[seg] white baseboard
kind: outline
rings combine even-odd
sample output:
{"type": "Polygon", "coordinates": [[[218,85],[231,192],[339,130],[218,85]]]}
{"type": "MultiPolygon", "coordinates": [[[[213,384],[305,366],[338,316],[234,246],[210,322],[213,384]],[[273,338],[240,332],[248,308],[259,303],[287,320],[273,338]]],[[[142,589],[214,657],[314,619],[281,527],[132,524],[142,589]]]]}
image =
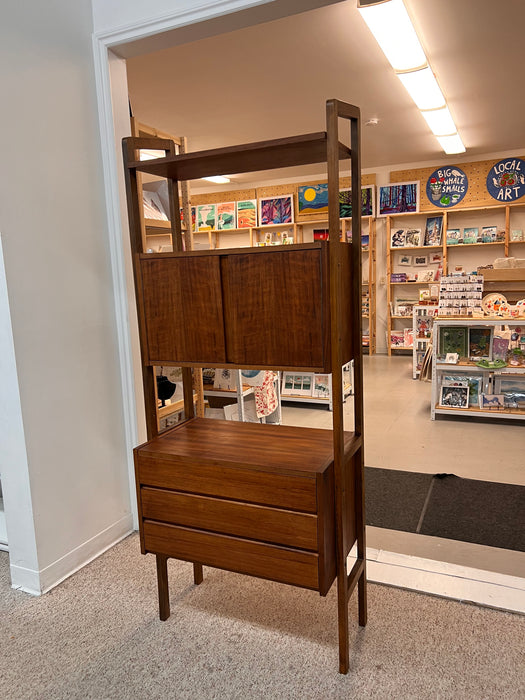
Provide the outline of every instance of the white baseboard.
{"type": "Polygon", "coordinates": [[[525,579],[513,576],[408,555],[389,552],[378,549],[367,548],[367,579],[371,581],[485,606],[525,614],[525,579]]]}
{"type": "Polygon", "coordinates": [[[15,565],[10,565],[12,587],[33,595],[40,595],[50,590],[113,546],[133,531],[132,515],[128,514],[120,520],[69,552],[45,568],[38,571],[26,569],[15,565]]]}

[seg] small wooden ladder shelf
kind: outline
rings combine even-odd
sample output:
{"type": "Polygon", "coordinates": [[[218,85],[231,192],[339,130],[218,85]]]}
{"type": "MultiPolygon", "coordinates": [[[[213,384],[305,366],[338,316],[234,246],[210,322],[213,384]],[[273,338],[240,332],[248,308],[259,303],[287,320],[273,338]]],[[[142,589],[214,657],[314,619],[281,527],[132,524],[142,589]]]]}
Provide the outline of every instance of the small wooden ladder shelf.
{"type": "Polygon", "coordinates": [[[123,142],[130,230],[141,346],[148,442],[134,449],[142,553],[156,554],[160,619],[170,616],[167,561],[171,557],[193,562],[195,584],[203,581],[203,564],[319,591],[324,597],[337,579],[340,673],[349,672],[348,601],[357,585],[360,626],[367,621],[364,502],[362,349],[361,344],[361,244],[360,109],[334,99],[326,102],[327,132],[178,155],[169,139],[126,138],[123,142]],[[264,248],[184,252],[179,212],[179,182],[205,176],[280,168],[320,162],[327,162],[329,201],[329,241],[264,248]],[[343,364],[354,359],[355,432],[344,431],[342,381],[333,382],[333,430],[223,421],[194,417],[191,367],[219,367],[324,372],[340,378],[343,364]],[[148,173],[168,179],[174,253],[144,254],[137,183],[139,173],[148,173]],[[159,435],[156,419],[153,366],[183,366],[185,421],[159,435]],[[339,160],[351,157],[353,231],[352,244],[339,241],[339,160]],[[141,148],[165,150],[166,157],[142,162],[134,155],[141,148]],[[339,118],[349,122],[350,148],[339,141],[339,118]],[[357,559],[348,574],[347,556],[357,542],[357,559]]]}

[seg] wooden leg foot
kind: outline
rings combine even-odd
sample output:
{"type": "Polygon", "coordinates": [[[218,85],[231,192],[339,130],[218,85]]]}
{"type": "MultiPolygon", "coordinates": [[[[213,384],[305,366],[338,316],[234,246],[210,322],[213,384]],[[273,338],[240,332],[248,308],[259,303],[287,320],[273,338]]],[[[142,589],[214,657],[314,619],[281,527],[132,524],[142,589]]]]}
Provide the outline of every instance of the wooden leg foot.
{"type": "Polygon", "coordinates": [[[195,585],[200,585],[203,581],[203,568],[202,564],[198,563],[194,563],[193,565],[194,577],[194,581],[195,585]]]}
{"type": "Polygon", "coordinates": [[[360,626],[366,626],[367,622],[367,592],[366,569],[364,569],[358,581],[358,617],[360,626]]]}
{"type": "Polygon", "coordinates": [[[167,556],[156,554],[157,577],[158,587],[159,611],[159,616],[162,621],[164,621],[168,619],[170,615],[169,592],[168,582],[167,561],[168,557],[167,556]]]}
{"type": "Polygon", "coordinates": [[[338,596],[338,621],[339,643],[339,672],[343,674],[347,674],[349,669],[349,635],[348,612],[348,595],[346,579],[346,571],[342,571],[338,576],[337,594],[338,596]]]}

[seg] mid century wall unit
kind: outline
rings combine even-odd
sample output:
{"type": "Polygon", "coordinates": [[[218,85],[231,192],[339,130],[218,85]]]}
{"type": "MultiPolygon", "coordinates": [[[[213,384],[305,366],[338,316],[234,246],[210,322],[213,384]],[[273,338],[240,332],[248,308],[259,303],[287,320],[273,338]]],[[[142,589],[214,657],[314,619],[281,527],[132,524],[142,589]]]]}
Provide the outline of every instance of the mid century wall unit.
{"type": "Polygon", "coordinates": [[[170,140],[127,137],[123,145],[141,347],[148,442],[134,449],[142,552],[156,555],[160,619],[170,616],[167,561],[170,557],[193,562],[195,584],[203,582],[203,564],[318,591],[323,597],[337,578],[339,650],[339,671],[347,674],[349,665],[348,603],[354,588],[358,586],[359,625],[367,624],[363,456],[363,392],[361,332],[361,235],[356,235],[351,243],[339,241],[339,159],[351,159],[353,205],[352,231],[361,232],[360,177],[360,109],[332,98],[326,105],[327,131],[281,139],[177,155],[170,140]],[[205,176],[262,170],[327,162],[329,190],[329,240],[281,246],[184,252],[179,213],[179,182],[205,176]],[[195,417],[192,397],[191,368],[221,367],[322,372],[341,378],[342,366],[354,360],[354,432],[343,430],[343,382],[333,381],[333,430],[235,422],[195,417]],[[167,177],[174,253],[144,254],[137,181],[140,172],[167,177]],[[184,376],[185,421],[159,435],[155,413],[153,366],[182,365],[184,376]],[[142,162],[135,157],[140,148],[164,149],[167,157],[142,162]],[[339,119],[349,126],[350,147],[339,141],[339,119]],[[346,559],[357,542],[357,556],[349,574],[346,559]]]}

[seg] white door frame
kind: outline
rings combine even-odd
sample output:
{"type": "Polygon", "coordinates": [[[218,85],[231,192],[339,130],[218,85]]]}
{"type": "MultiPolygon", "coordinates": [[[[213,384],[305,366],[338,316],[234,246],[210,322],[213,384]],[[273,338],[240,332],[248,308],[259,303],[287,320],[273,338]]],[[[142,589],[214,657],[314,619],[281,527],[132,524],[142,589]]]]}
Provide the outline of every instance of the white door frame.
{"type": "MultiPolygon", "coordinates": [[[[128,229],[124,206],[125,195],[120,146],[120,139],[131,134],[115,128],[114,111],[120,107],[115,102],[123,86],[117,81],[125,81],[125,70],[116,75],[111,64],[120,61],[112,50],[127,43],[259,5],[271,4],[273,0],[208,0],[193,8],[175,9],[168,14],[144,20],[110,31],[94,32],[93,47],[107,214],[107,219],[122,385],[122,404],[127,454],[129,481],[134,527],[138,527],[135,492],[132,448],[138,444],[143,428],[143,415],[137,416],[136,392],[143,390],[135,382],[134,356],[137,352],[134,342],[130,317],[136,311],[130,305],[126,266],[129,255],[128,229]]],[[[368,579],[434,594],[525,613],[525,580],[400,554],[389,555],[381,550],[369,549],[368,579]]]]}

